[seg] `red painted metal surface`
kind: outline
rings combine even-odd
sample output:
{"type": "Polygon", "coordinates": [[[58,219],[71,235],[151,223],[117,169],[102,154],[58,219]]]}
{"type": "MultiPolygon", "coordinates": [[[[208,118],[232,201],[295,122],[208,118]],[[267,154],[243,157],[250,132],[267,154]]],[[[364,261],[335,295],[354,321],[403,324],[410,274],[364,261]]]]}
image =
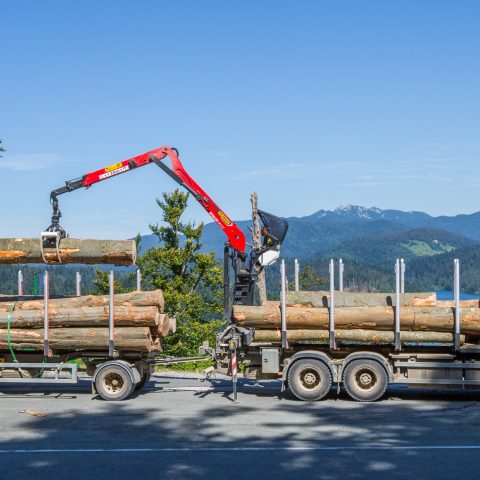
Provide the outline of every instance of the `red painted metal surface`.
{"type": "Polygon", "coordinates": [[[176,174],[193,193],[198,201],[225,233],[231,246],[240,252],[244,252],[246,247],[246,241],[244,233],[237,226],[217,205],[213,200],[196,182],[185,170],[179,158],[176,150],[167,146],[156,149],[131,158],[97,171],[85,175],[83,182],[83,187],[89,187],[94,184],[113,177],[127,172],[139,167],[152,163],[151,156],[155,156],[157,159],[162,160],[168,156],[172,165],[171,171],[176,174]]]}

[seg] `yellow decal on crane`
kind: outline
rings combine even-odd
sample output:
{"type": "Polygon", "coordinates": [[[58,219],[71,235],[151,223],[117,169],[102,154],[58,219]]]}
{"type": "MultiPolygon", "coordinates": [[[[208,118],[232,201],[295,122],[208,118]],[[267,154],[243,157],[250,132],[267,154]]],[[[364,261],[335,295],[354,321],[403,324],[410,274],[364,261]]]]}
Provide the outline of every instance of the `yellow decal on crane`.
{"type": "Polygon", "coordinates": [[[219,210],[217,212],[219,216],[226,225],[228,226],[232,224],[231,220],[229,218],[223,211],[219,210]]]}

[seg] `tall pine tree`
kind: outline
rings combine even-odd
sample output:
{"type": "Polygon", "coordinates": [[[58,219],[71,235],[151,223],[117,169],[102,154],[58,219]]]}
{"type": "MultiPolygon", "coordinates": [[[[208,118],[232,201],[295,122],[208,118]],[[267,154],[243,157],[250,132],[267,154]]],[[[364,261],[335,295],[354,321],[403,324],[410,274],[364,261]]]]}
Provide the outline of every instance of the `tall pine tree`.
{"type": "Polygon", "coordinates": [[[182,222],[182,217],[187,207],[189,195],[177,189],[171,193],[164,193],[157,203],[162,212],[162,223],[149,226],[158,239],[161,246],[147,250],[137,261],[145,287],[164,291],[166,313],[177,319],[177,334],[165,339],[166,351],[171,355],[196,355],[202,342],[207,339],[214,342],[215,330],[221,324],[219,320],[223,304],[222,267],[213,253],[201,253],[201,240],[203,229],[203,223],[182,222]]]}

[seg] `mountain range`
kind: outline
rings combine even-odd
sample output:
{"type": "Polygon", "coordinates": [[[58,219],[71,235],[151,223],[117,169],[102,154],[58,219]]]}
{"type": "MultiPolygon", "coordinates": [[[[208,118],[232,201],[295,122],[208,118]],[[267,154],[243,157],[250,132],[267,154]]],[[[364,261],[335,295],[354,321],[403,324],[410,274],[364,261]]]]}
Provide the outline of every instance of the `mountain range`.
{"type": "MultiPolygon", "coordinates": [[[[476,262],[480,257],[480,212],[464,215],[434,217],[419,211],[383,210],[375,207],[369,208],[353,205],[345,205],[332,210],[320,210],[308,216],[288,218],[290,227],[282,249],[282,255],[290,265],[296,257],[302,263],[312,265],[320,275],[326,275],[327,260],[331,258],[343,258],[348,266],[346,270],[362,284],[356,286],[364,289],[366,282],[369,289],[393,288],[392,269],[396,258],[404,258],[407,263],[407,284],[413,289],[429,289],[440,288],[450,289],[453,258],[461,258],[464,284],[461,288],[472,293],[480,292],[480,284],[476,280],[477,275],[476,262]]],[[[223,254],[224,234],[214,222],[205,225],[202,241],[204,251],[214,251],[220,259],[223,254]]],[[[154,235],[142,236],[141,249],[145,250],[159,243],[154,235]]],[[[248,227],[251,221],[237,221],[238,225],[249,239],[248,227]]]]}

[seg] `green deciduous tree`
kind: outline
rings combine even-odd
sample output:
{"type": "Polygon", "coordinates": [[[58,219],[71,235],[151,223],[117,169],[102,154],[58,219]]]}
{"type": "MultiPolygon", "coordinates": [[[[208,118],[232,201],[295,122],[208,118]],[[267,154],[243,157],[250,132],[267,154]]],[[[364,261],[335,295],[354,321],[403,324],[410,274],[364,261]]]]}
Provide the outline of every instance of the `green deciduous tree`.
{"type": "Polygon", "coordinates": [[[2,141],[0,138],[0,158],[2,157],[1,153],[4,152],[5,152],[5,150],[2,146],[2,141]]]}

